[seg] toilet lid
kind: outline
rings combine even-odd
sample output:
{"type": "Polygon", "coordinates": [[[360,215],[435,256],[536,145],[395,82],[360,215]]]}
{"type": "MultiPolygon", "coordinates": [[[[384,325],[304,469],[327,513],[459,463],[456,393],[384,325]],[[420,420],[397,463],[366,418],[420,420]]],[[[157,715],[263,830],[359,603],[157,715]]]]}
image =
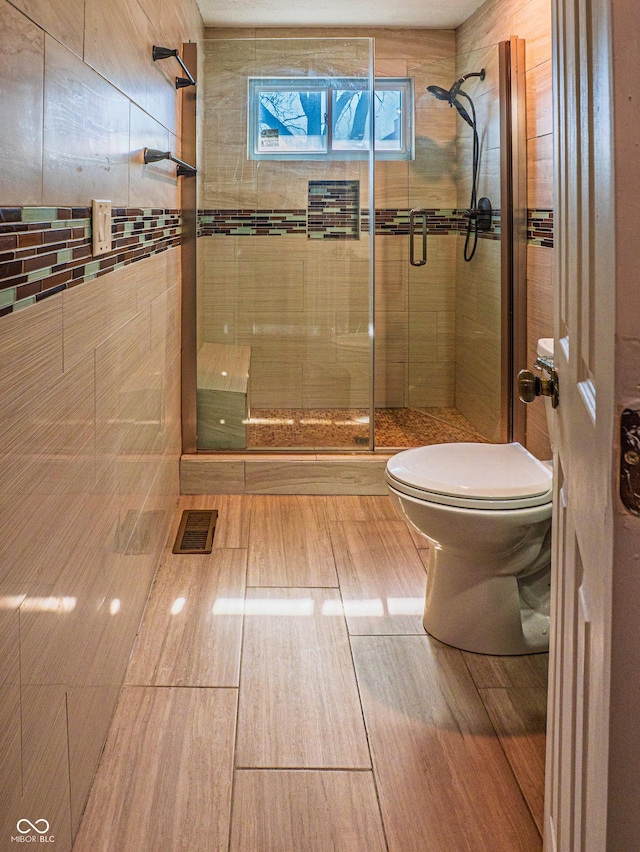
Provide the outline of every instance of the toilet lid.
{"type": "Polygon", "coordinates": [[[421,447],[400,452],[391,458],[387,465],[387,472],[393,480],[417,490],[462,499],[497,501],[519,500],[550,495],[552,484],[552,472],[518,443],[502,444],[456,443],[421,447]]]}

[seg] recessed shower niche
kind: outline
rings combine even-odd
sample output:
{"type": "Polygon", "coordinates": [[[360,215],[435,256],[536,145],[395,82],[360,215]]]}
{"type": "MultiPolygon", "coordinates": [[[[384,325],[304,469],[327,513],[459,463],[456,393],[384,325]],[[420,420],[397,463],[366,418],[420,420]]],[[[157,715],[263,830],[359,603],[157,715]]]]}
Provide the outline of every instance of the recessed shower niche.
{"type": "Polygon", "coordinates": [[[383,34],[369,38],[208,39],[202,43],[201,78],[198,82],[200,137],[198,184],[197,295],[198,407],[197,450],[230,450],[362,451],[456,441],[504,441],[509,418],[505,396],[505,346],[501,204],[501,97],[498,47],[457,55],[453,32],[419,30],[405,47],[383,34]],[[465,262],[464,247],[469,221],[469,198],[490,198],[495,209],[479,235],[472,260],[465,262]],[[426,90],[432,86],[449,93],[453,85],[473,102],[477,142],[461,111],[426,90]],[[414,207],[423,211],[413,248],[425,237],[427,263],[410,265],[409,213],[414,207]],[[232,419],[223,405],[205,405],[204,396],[224,392],[233,373],[238,379],[232,419]],[[212,345],[224,358],[210,371],[212,345]]]}

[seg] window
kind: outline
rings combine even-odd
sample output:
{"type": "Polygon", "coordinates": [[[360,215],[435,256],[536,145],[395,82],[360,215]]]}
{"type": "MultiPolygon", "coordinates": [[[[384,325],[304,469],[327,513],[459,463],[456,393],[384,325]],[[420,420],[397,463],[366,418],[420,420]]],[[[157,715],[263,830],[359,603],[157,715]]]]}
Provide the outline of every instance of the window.
{"type": "MultiPolygon", "coordinates": [[[[366,78],[329,79],[325,78],[249,78],[248,154],[250,159],[366,159],[370,142],[371,96],[366,78]]],[[[412,114],[413,92],[411,79],[376,78],[373,96],[375,136],[375,156],[379,159],[411,159],[413,155],[413,129],[412,114]]]]}

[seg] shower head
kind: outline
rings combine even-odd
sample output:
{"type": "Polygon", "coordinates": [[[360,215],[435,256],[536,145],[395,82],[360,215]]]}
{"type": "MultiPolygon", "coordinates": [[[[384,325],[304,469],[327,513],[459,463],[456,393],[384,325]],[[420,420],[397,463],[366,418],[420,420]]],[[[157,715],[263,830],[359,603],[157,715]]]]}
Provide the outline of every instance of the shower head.
{"type": "Polygon", "coordinates": [[[450,91],[446,90],[441,87],[435,85],[427,87],[427,91],[438,99],[448,101],[450,102],[450,91]]]}
{"type": "Polygon", "coordinates": [[[439,86],[430,86],[426,88],[428,92],[438,99],[443,100],[448,102],[450,106],[455,107],[462,118],[473,128],[474,122],[467,111],[458,100],[458,95],[461,95],[471,100],[467,94],[460,89],[465,80],[471,77],[478,77],[483,81],[485,77],[485,68],[478,72],[472,72],[463,76],[454,83],[448,91],[439,86]]]}

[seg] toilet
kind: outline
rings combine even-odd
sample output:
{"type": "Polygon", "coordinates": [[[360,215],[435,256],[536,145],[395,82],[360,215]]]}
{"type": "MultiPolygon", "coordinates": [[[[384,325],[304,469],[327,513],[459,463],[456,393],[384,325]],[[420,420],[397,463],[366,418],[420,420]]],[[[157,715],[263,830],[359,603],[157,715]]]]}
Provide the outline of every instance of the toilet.
{"type": "Polygon", "coordinates": [[[461,443],[426,446],[403,451],[390,458],[385,469],[388,491],[397,513],[431,543],[423,621],[426,631],[440,641],[466,651],[495,655],[519,655],[548,651],[549,634],[551,551],[552,471],[550,462],[541,462],[517,442],[507,444],[461,443]]]}

